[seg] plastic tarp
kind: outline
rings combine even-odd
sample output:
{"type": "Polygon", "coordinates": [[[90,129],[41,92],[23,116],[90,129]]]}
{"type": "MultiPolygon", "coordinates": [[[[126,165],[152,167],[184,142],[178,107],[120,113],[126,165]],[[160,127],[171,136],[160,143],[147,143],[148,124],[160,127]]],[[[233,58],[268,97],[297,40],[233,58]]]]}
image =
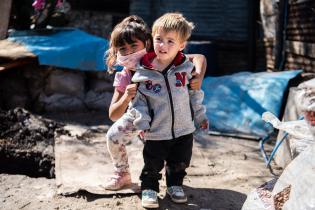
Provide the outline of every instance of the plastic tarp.
{"type": "Polygon", "coordinates": [[[258,73],[244,72],[218,77],[206,77],[203,82],[202,88],[205,93],[204,103],[207,109],[207,116],[210,122],[210,130],[230,134],[244,134],[257,137],[264,137],[268,135],[273,131],[273,127],[269,124],[266,124],[261,118],[262,113],[269,111],[279,118],[283,96],[288,84],[289,80],[295,77],[303,71],[300,70],[291,70],[293,71],[271,72],[260,72],[258,73]]]}
{"type": "Polygon", "coordinates": [[[106,68],[103,60],[104,54],[108,47],[108,40],[89,34],[78,29],[68,28],[63,28],[61,29],[53,29],[22,31],[16,31],[10,34],[8,39],[25,45],[27,49],[36,55],[41,65],[48,65],[72,69],[104,71],[106,68]]]}

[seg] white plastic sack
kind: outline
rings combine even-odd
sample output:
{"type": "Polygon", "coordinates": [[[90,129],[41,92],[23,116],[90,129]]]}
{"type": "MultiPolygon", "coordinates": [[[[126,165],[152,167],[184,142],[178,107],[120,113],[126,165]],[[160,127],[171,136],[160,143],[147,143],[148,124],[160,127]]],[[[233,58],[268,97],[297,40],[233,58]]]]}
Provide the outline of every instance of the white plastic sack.
{"type": "Polygon", "coordinates": [[[276,182],[276,178],[265,183],[259,187],[250,192],[245,202],[242,207],[242,210],[272,210],[276,209],[274,207],[272,192],[274,186],[276,182]]]}
{"type": "Polygon", "coordinates": [[[304,120],[300,120],[284,122],[281,122],[276,116],[269,112],[264,112],[262,116],[263,120],[272,124],[274,128],[287,132],[289,135],[288,139],[290,143],[290,147],[292,156],[295,157],[304,150],[315,142],[311,133],[308,126],[307,122],[304,120]]]}
{"type": "Polygon", "coordinates": [[[282,191],[287,187],[291,186],[289,200],[285,202],[282,209],[285,210],[315,210],[315,149],[315,145],[312,145],[304,151],[288,165],[279,178],[273,189],[272,193],[274,195],[282,191]]]}
{"type": "MultiPolygon", "coordinates": [[[[293,153],[291,151],[290,140],[287,138],[292,138],[291,136],[287,136],[285,142],[284,140],[280,146],[279,146],[277,151],[274,157],[274,161],[277,165],[278,166],[283,168],[284,169],[294,158],[295,154],[293,154],[296,150],[292,148],[293,153]]],[[[297,88],[292,86],[289,90],[289,94],[287,98],[287,101],[285,109],[284,114],[281,121],[285,122],[298,120],[302,114],[297,108],[296,98],[297,88]]],[[[276,142],[278,143],[283,139],[286,134],[286,132],[281,130],[280,129],[277,136],[277,140],[276,142]]]]}
{"type": "Polygon", "coordinates": [[[309,130],[308,127],[308,126],[305,120],[298,120],[294,121],[282,122],[274,115],[270,112],[264,112],[262,116],[262,118],[263,120],[272,124],[274,128],[276,128],[280,130],[283,130],[290,134],[292,136],[299,139],[307,138],[312,139],[312,135],[309,130]]]}
{"type": "Polygon", "coordinates": [[[298,92],[296,96],[296,100],[298,104],[298,109],[303,113],[304,117],[308,124],[310,130],[314,138],[315,138],[315,79],[312,79],[302,83],[298,86],[298,92]]]}
{"type": "Polygon", "coordinates": [[[315,111],[315,79],[312,79],[302,83],[298,86],[298,92],[296,96],[296,97],[298,104],[299,109],[301,109],[301,111],[315,111]]]}

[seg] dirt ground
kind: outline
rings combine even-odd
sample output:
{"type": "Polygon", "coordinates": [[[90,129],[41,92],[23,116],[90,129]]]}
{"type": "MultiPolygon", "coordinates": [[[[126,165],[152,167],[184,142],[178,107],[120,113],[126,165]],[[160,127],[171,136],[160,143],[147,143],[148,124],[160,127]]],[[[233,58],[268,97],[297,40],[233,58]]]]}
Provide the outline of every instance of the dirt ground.
{"type": "MultiPolygon", "coordinates": [[[[274,177],[266,167],[262,158],[257,141],[218,136],[208,136],[203,142],[195,142],[194,147],[197,147],[199,154],[194,154],[193,159],[196,155],[204,157],[202,162],[192,162],[190,168],[193,169],[196,164],[202,164],[204,169],[205,173],[193,173],[194,170],[188,170],[188,175],[184,181],[185,189],[189,199],[187,204],[173,204],[165,194],[165,180],[161,179],[160,205],[160,209],[170,209],[223,210],[234,210],[241,209],[248,193],[255,188],[274,177]]],[[[23,175],[3,174],[0,174],[0,210],[31,209],[62,209],[66,210],[97,209],[142,209],[141,204],[140,194],[116,195],[96,195],[84,191],[68,196],[56,195],[56,188],[55,179],[39,178],[33,178],[23,175]]],[[[269,145],[265,145],[268,152],[273,148],[269,145]]],[[[280,174],[280,170],[274,172],[280,174]]]]}

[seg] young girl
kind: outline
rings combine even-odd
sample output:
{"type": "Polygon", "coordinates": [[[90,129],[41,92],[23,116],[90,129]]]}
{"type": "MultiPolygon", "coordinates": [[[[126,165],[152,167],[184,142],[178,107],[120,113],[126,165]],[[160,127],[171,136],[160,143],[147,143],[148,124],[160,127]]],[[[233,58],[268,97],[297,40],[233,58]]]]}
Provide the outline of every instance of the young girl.
{"type": "MultiPolygon", "coordinates": [[[[129,141],[139,133],[135,128],[132,121],[127,121],[122,117],[126,110],[130,101],[131,101],[136,94],[137,90],[137,85],[130,82],[133,74],[133,70],[142,57],[149,51],[152,51],[152,36],[148,28],[142,18],[133,15],[124,19],[123,21],[116,25],[111,34],[110,43],[110,47],[107,53],[106,63],[111,73],[117,64],[124,67],[122,71],[116,73],[113,85],[115,88],[111,103],[109,110],[109,116],[111,120],[116,121],[108,131],[106,135],[108,150],[114,164],[115,172],[114,174],[106,184],[105,188],[108,190],[119,190],[126,186],[131,184],[131,178],[129,170],[128,159],[125,146],[129,141]]],[[[206,68],[206,60],[204,56],[198,54],[196,55],[188,55],[195,65],[196,71],[194,77],[190,82],[191,89],[200,89],[206,68]]]]}

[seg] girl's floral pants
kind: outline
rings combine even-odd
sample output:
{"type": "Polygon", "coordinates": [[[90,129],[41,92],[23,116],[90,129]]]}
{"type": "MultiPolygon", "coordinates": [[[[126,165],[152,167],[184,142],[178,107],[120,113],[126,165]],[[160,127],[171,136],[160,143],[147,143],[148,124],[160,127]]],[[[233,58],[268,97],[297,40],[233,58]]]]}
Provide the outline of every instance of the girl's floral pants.
{"type": "Polygon", "coordinates": [[[127,144],[132,141],[131,140],[137,136],[138,132],[136,128],[135,128],[133,124],[133,120],[124,115],[112,125],[108,131],[106,135],[107,143],[107,147],[115,168],[116,173],[117,172],[129,172],[128,155],[127,156],[126,144],[127,144]]]}

